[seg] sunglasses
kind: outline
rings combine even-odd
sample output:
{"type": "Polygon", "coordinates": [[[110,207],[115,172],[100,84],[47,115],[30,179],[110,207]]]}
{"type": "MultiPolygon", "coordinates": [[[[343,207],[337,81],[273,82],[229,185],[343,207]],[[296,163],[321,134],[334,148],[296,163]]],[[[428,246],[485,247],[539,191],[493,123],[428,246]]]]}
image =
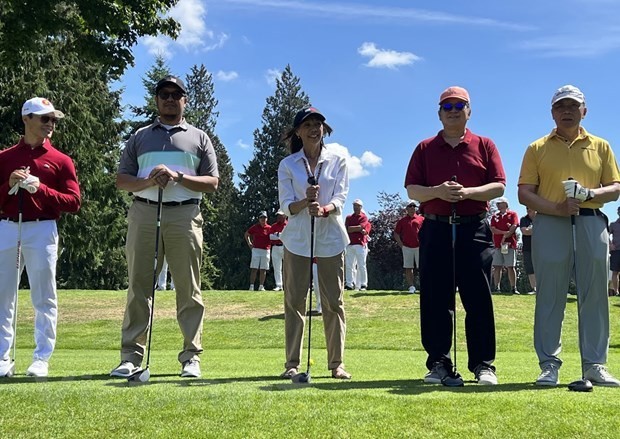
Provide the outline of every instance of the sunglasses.
{"type": "Polygon", "coordinates": [[[173,99],[178,101],[179,100],[185,95],[183,92],[179,91],[168,92],[164,91],[160,91],[158,94],[158,97],[163,100],[167,100],[171,95],[173,99]]]}
{"type": "Polygon", "coordinates": [[[56,124],[58,121],[59,120],[55,117],[44,115],[43,116],[39,116],[39,118],[43,124],[46,124],[51,121],[53,123],[51,124],[56,124]]]}
{"type": "Polygon", "coordinates": [[[441,109],[442,109],[447,112],[451,111],[452,109],[456,109],[456,111],[462,111],[466,106],[467,108],[468,104],[464,102],[457,102],[456,104],[448,103],[444,103],[440,105],[441,109]]]}

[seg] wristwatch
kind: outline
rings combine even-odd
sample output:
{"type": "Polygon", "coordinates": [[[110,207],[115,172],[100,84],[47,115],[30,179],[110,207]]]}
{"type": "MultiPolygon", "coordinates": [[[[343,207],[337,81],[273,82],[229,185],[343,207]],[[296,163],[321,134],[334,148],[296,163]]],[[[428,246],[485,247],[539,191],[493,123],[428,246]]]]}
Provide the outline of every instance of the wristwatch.
{"type": "Polygon", "coordinates": [[[184,177],[184,174],[182,172],[178,171],[177,172],[178,176],[176,180],[174,180],[178,183],[181,183],[184,177]]]}

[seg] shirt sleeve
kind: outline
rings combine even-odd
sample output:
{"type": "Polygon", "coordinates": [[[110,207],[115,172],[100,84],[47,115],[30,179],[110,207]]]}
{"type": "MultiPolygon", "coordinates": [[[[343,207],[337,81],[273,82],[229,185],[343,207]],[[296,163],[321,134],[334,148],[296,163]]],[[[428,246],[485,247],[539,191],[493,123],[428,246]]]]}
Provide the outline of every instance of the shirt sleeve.
{"type": "Polygon", "coordinates": [[[65,157],[57,175],[57,179],[58,185],[57,189],[41,183],[38,191],[34,195],[34,199],[38,198],[42,202],[49,206],[53,209],[62,212],[66,212],[73,213],[79,210],[81,203],[81,195],[74,164],[70,157],[65,157]]]}

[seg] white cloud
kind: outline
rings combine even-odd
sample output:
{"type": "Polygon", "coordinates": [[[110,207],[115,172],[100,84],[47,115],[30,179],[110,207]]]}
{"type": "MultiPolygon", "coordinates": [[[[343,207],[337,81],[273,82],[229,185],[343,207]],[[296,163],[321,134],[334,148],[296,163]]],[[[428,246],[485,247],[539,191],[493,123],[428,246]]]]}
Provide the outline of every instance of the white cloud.
{"type": "Polygon", "coordinates": [[[231,81],[238,78],[239,74],[235,71],[226,72],[221,70],[216,73],[216,78],[219,80],[226,82],[231,81]]]}
{"type": "Polygon", "coordinates": [[[358,49],[359,54],[370,59],[366,65],[369,67],[397,69],[400,66],[409,65],[422,59],[416,55],[410,52],[399,52],[392,50],[378,49],[374,43],[368,42],[364,42],[358,49]]]}
{"type": "Polygon", "coordinates": [[[613,26],[587,27],[588,31],[579,35],[571,34],[572,35],[565,34],[551,35],[518,43],[519,48],[544,57],[553,58],[591,58],[603,55],[620,50],[620,28],[613,26]],[[568,40],[571,44],[566,44],[568,40]]]}
{"type": "Polygon", "coordinates": [[[325,145],[336,154],[346,157],[349,179],[355,179],[364,177],[370,174],[369,168],[373,168],[381,166],[382,162],[382,159],[373,153],[369,151],[364,152],[361,158],[352,155],[346,146],[336,143],[330,143],[325,145]]]}
{"type": "Polygon", "coordinates": [[[208,51],[221,48],[229,38],[228,34],[222,33],[217,34],[207,27],[206,20],[207,11],[205,0],[181,0],[169,11],[168,16],[174,18],[181,26],[180,34],[175,41],[165,36],[151,37],[151,36],[143,38],[142,41],[148,48],[149,53],[154,55],[161,54],[166,58],[170,58],[174,47],[180,47],[187,51],[208,51]]]}
{"type": "Polygon", "coordinates": [[[274,86],[276,85],[276,80],[281,78],[282,72],[276,69],[268,69],[265,75],[266,80],[269,85],[274,86]]]}
{"type": "Polygon", "coordinates": [[[246,143],[244,143],[242,139],[238,139],[236,143],[236,146],[240,147],[242,149],[246,149],[250,148],[250,145],[246,143]]]}

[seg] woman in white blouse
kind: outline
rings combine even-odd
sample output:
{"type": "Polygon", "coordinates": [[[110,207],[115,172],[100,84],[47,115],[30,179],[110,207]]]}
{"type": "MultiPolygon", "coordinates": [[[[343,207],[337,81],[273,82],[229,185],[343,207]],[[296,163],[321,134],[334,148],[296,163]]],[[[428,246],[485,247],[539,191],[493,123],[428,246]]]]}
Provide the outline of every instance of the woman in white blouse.
{"type": "Polygon", "coordinates": [[[292,128],[282,136],[290,148],[291,154],[281,161],[278,170],[279,201],[281,210],[289,217],[288,225],[280,236],[284,246],[284,261],[283,268],[285,299],[285,328],[286,356],[285,371],[280,377],[289,378],[297,374],[300,366],[306,310],[306,299],[309,289],[311,264],[310,259],[311,217],[314,217],[314,255],[317,259],[318,276],[328,357],[328,366],[334,379],[350,379],[351,375],[346,372],[343,362],[346,328],[343,298],[344,278],[344,251],[349,241],[342,217],[342,211],[348,192],[348,172],[345,158],[336,154],[325,146],[323,139],[333,131],[325,122],[325,118],[315,107],[307,107],[297,113],[292,128]]]}

